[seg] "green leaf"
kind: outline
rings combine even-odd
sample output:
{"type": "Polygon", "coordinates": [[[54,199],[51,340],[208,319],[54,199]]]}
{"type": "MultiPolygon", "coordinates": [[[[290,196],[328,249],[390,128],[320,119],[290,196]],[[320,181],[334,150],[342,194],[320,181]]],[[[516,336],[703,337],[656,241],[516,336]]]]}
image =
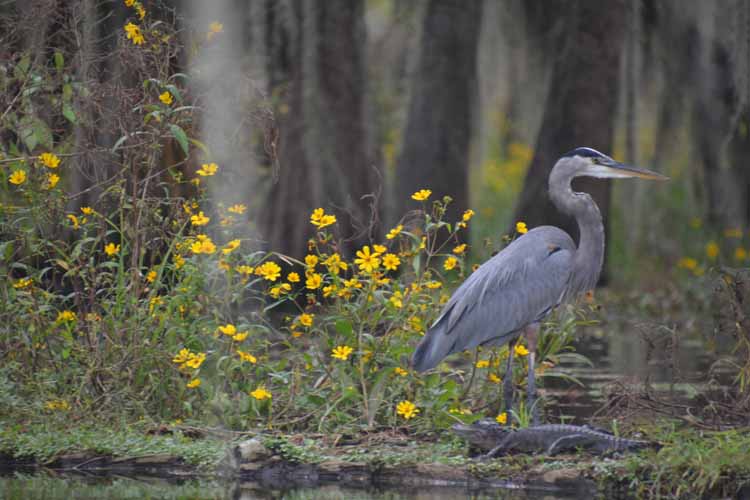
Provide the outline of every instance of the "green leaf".
{"type": "Polygon", "coordinates": [[[73,124],[77,123],[76,122],[76,116],[74,111],[71,105],[66,103],[64,103],[62,109],[62,113],[65,118],[73,124]]]}
{"type": "Polygon", "coordinates": [[[189,142],[200,149],[206,156],[207,157],[211,157],[213,156],[210,151],[208,147],[205,144],[198,140],[190,137],[189,142]]]}
{"type": "Polygon", "coordinates": [[[51,149],[53,144],[52,134],[45,122],[34,116],[25,116],[21,121],[19,125],[19,135],[29,150],[33,150],[37,145],[41,145],[51,149]]]}
{"type": "Polygon", "coordinates": [[[23,57],[15,67],[14,70],[14,76],[18,79],[24,79],[30,65],[30,56],[28,55],[23,57]]]}
{"type": "Polygon", "coordinates": [[[63,70],[64,64],[64,57],[62,53],[58,51],[56,51],[54,55],[54,63],[57,70],[61,72],[63,70]]]}
{"type": "Polygon", "coordinates": [[[182,128],[174,124],[170,124],[169,128],[175,138],[178,142],[182,149],[187,156],[189,153],[188,137],[182,128]]]}
{"type": "Polygon", "coordinates": [[[70,101],[73,95],[73,88],[70,83],[63,85],[62,91],[62,95],[63,101],[68,102],[70,101]]]}
{"type": "Polygon", "coordinates": [[[350,335],[353,331],[353,327],[352,323],[348,320],[344,319],[339,319],[335,324],[336,331],[342,335],[350,335]]]}
{"type": "Polygon", "coordinates": [[[13,254],[13,241],[7,241],[0,244],[0,258],[5,261],[9,261],[13,254]]]}

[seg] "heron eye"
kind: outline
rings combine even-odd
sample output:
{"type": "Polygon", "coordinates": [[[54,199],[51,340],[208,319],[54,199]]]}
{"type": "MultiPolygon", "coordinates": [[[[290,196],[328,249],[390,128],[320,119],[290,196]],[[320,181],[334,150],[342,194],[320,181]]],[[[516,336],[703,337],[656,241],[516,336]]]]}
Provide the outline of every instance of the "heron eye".
{"type": "Polygon", "coordinates": [[[593,164],[598,164],[600,163],[599,158],[598,158],[595,157],[591,159],[593,164]]]}

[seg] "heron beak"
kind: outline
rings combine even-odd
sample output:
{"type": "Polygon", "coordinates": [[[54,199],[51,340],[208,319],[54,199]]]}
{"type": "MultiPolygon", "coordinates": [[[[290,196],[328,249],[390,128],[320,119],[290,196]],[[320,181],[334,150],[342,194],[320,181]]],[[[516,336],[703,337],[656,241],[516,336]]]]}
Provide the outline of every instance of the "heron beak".
{"type": "Polygon", "coordinates": [[[669,180],[669,177],[650,170],[618,162],[609,158],[598,158],[596,163],[593,167],[593,172],[595,177],[610,178],[638,178],[663,181],[669,180]]]}

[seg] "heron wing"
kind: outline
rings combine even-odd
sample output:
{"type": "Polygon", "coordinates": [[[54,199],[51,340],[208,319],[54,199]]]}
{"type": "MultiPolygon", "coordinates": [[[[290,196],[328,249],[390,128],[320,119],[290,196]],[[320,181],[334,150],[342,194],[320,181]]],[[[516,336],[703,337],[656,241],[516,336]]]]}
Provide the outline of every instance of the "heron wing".
{"type": "Polygon", "coordinates": [[[482,265],[456,290],[436,321],[429,330],[415,352],[414,359],[415,368],[421,371],[433,367],[445,356],[487,343],[499,345],[509,341],[525,326],[539,321],[561,302],[566,292],[570,278],[576,248],[570,236],[556,227],[543,226],[529,231],[482,265]]]}

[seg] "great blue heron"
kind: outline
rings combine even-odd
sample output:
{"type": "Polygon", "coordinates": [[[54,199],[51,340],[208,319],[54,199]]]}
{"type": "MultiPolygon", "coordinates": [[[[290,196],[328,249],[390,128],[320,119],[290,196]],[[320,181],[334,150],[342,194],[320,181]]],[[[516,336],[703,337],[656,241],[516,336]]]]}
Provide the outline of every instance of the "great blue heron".
{"type": "Polygon", "coordinates": [[[604,178],[624,178],[637,177],[664,181],[669,178],[655,172],[621,163],[591,148],[579,147],[565,154],[556,163],[549,176],[549,196],[558,209],[576,218],[580,236],[578,248],[567,233],[557,227],[545,226],[534,228],[518,238],[472,273],[454,293],[439,316],[418,345],[413,356],[413,366],[419,373],[434,367],[446,356],[479,346],[497,346],[510,344],[504,387],[504,403],[507,410],[513,403],[512,367],[513,347],[522,333],[525,337],[529,347],[527,392],[528,404],[536,422],[534,364],[540,322],[559,304],[573,299],[579,294],[593,289],[598,280],[603,262],[605,242],[601,213],[589,194],[572,191],[571,180],[581,176],[604,178]]]}

